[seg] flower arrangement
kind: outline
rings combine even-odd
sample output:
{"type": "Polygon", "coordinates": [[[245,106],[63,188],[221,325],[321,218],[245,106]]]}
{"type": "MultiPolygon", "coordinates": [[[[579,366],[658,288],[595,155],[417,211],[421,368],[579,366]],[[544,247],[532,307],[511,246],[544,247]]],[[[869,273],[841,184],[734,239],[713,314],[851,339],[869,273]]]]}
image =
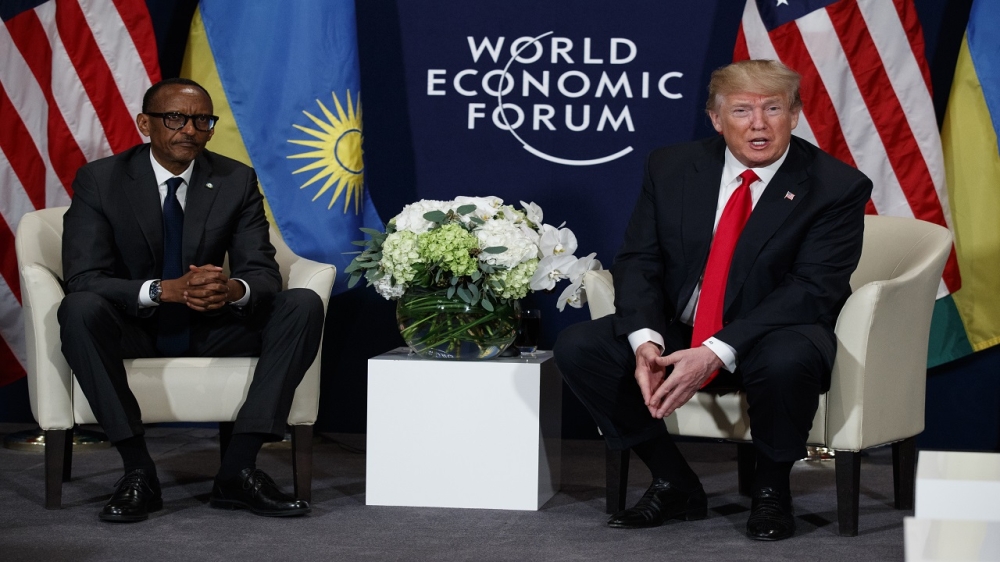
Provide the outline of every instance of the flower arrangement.
{"type": "Polygon", "coordinates": [[[567,305],[578,308],[587,302],[582,280],[585,271],[602,268],[594,253],[576,258],[577,239],[570,229],[543,224],[543,211],[537,204],[521,202],[521,210],[506,204],[498,197],[458,197],[451,201],[422,200],[408,205],[386,225],[385,232],[372,229],[362,229],[370,238],[353,243],[364,248],[346,269],[352,288],[363,277],[386,299],[400,300],[397,313],[403,338],[416,350],[435,349],[434,357],[458,356],[462,345],[471,339],[477,342],[480,358],[498,353],[512,341],[516,331],[518,301],[530,291],[553,290],[562,279],[570,282],[556,303],[560,311],[567,305]]]}
{"type": "Polygon", "coordinates": [[[373,229],[362,229],[371,238],[353,243],[365,247],[345,271],[350,274],[349,286],[354,286],[363,275],[385,299],[399,299],[409,288],[446,289],[449,298],[456,296],[464,302],[491,310],[498,302],[525,297],[528,291],[553,290],[559,281],[568,279],[570,283],[556,302],[560,312],[567,304],[579,309],[586,301],[582,280],[584,272],[603,268],[593,252],[582,258],[576,258],[577,240],[571,229],[543,224],[543,210],[534,203],[521,202],[522,210],[503,203],[503,199],[492,197],[458,197],[451,201],[422,200],[408,205],[388,223],[384,233],[373,229]]]}

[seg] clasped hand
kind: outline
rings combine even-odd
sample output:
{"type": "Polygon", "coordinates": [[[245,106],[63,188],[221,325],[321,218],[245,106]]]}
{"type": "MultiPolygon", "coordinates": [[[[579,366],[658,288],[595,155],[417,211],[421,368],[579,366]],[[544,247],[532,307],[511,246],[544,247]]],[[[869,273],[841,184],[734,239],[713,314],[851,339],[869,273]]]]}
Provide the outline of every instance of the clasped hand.
{"type": "Polygon", "coordinates": [[[661,419],[671,414],[690,399],[714,371],[722,367],[723,363],[714,352],[704,346],[677,351],[666,356],[661,356],[659,347],[647,341],[636,350],[636,362],[635,377],[641,391],[644,402],[653,418],[661,419]],[[668,368],[672,368],[668,375],[668,368]]]}
{"type": "Polygon", "coordinates": [[[191,309],[202,312],[220,308],[228,302],[233,302],[242,298],[245,293],[245,289],[241,282],[227,278],[221,267],[209,264],[202,266],[189,265],[189,271],[179,278],[172,280],[162,280],[161,285],[162,290],[161,302],[177,302],[186,304],[191,309]]]}

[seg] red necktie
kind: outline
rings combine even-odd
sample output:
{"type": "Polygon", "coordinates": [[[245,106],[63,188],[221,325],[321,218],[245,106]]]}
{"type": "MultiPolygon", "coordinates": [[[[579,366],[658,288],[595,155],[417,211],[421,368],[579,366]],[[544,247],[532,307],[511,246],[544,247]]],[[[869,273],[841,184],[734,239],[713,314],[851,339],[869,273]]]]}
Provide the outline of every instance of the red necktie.
{"type": "MultiPolygon", "coordinates": [[[[730,197],[723,211],[713,239],[704,274],[694,322],[692,337],[692,346],[699,346],[702,342],[711,337],[723,327],[723,312],[727,281],[734,251],[740,235],[751,213],[752,207],[752,199],[749,185],[760,179],[750,168],[740,174],[741,183],[730,197]]],[[[713,380],[719,372],[715,371],[706,380],[703,387],[713,380]]]]}

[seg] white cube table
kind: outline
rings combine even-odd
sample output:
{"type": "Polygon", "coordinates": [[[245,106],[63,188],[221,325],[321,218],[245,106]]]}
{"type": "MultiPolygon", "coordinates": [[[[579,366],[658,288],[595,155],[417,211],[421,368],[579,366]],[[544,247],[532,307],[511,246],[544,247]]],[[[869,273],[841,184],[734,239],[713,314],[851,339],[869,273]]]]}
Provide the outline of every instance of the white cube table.
{"type": "Polygon", "coordinates": [[[1000,454],[980,452],[936,451],[926,450],[919,453],[917,465],[915,491],[915,517],[919,519],[968,520],[1000,522],[1000,454]]]}
{"type": "Polygon", "coordinates": [[[416,506],[537,510],[556,493],[560,485],[561,431],[561,378],[550,351],[539,351],[535,357],[493,359],[485,361],[454,361],[423,359],[410,354],[405,347],[368,360],[366,503],[370,505],[416,506]]]}

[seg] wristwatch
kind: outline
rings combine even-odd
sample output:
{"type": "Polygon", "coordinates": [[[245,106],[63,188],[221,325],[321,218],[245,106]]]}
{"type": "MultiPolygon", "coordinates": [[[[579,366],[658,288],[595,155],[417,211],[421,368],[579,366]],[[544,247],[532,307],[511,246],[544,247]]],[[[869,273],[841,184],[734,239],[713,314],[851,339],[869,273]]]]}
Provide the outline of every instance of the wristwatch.
{"type": "Polygon", "coordinates": [[[149,297],[152,302],[156,303],[160,303],[160,298],[162,293],[161,282],[160,280],[154,280],[149,287],[149,297]]]}

